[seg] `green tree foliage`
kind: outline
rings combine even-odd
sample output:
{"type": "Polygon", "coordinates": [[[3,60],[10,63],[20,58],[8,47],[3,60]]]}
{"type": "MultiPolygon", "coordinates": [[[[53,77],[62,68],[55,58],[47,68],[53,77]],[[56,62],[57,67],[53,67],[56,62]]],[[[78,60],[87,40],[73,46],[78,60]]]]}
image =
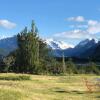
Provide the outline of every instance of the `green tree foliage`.
{"type": "Polygon", "coordinates": [[[18,67],[18,72],[27,72],[36,73],[37,67],[39,63],[39,37],[37,36],[38,32],[37,34],[37,29],[34,23],[34,21],[32,21],[31,30],[32,31],[27,31],[27,27],[25,27],[25,28],[22,32],[17,35],[18,43],[18,47],[17,56],[16,63],[18,67]]]}
{"type": "Polygon", "coordinates": [[[39,49],[38,57],[39,59],[38,58],[39,66],[39,71],[42,71],[39,73],[48,73],[49,69],[48,66],[49,62],[50,64],[51,58],[52,57],[50,53],[51,51],[47,46],[47,44],[45,43],[46,42],[41,39],[39,39],[39,47],[38,45],[39,49]]]}
{"type": "Polygon", "coordinates": [[[11,68],[14,64],[15,62],[15,60],[13,56],[8,56],[3,59],[4,64],[5,68],[4,66],[4,72],[12,71],[11,68]]]}
{"type": "Polygon", "coordinates": [[[56,75],[64,73],[63,72],[62,63],[57,61],[55,58],[52,58],[50,62],[49,61],[49,65],[48,68],[50,73],[56,75]]]}
{"type": "Polygon", "coordinates": [[[27,31],[27,27],[25,27],[25,28],[22,32],[17,35],[18,43],[18,50],[15,52],[17,52],[16,57],[16,63],[15,63],[17,67],[16,68],[15,70],[18,72],[29,73],[38,74],[47,72],[45,73],[47,73],[50,71],[50,67],[49,69],[48,65],[51,61],[52,57],[51,54],[52,54],[50,49],[48,49],[47,45],[43,40],[39,38],[38,34],[38,30],[35,25],[34,21],[32,21],[31,30],[32,31],[27,31]]]}
{"type": "Polygon", "coordinates": [[[66,63],[66,67],[67,65],[66,70],[68,74],[74,73],[78,73],[78,71],[74,63],[73,64],[71,57],[66,63]]]}
{"type": "Polygon", "coordinates": [[[93,73],[98,74],[100,75],[100,71],[99,70],[94,62],[89,62],[89,66],[88,70],[89,68],[89,73],[93,73]]]}

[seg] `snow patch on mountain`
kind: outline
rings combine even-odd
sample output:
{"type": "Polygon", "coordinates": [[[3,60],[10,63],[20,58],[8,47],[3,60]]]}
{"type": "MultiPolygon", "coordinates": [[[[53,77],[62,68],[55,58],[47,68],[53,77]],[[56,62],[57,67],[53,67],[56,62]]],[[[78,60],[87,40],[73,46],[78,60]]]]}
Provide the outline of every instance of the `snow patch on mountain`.
{"type": "Polygon", "coordinates": [[[89,38],[91,39],[86,39],[82,41],[77,45],[80,46],[86,46],[84,45],[88,44],[88,46],[93,44],[97,44],[98,42],[98,40],[97,39],[89,38]]]}
{"type": "Polygon", "coordinates": [[[46,41],[45,41],[49,47],[51,47],[53,49],[63,49],[74,48],[74,45],[69,44],[62,41],[58,41],[53,39],[46,39],[46,41]]]}

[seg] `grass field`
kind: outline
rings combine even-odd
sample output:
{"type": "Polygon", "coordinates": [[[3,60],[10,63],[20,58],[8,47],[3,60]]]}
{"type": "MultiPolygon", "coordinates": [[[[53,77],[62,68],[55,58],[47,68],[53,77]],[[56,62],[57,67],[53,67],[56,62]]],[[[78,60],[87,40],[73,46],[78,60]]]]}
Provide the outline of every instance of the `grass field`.
{"type": "Polygon", "coordinates": [[[91,80],[94,84],[94,81],[92,81],[96,78],[100,78],[100,76],[90,75],[83,75],[67,76],[49,76],[35,75],[15,74],[9,73],[11,74],[0,74],[0,100],[100,100],[100,94],[98,89],[94,89],[92,93],[89,93],[87,87],[85,86],[85,82],[83,80],[84,77],[88,79],[90,82],[91,80]],[[20,76],[24,76],[24,77],[20,79],[18,77],[20,76]],[[24,78],[26,76],[29,78],[24,78]]]}

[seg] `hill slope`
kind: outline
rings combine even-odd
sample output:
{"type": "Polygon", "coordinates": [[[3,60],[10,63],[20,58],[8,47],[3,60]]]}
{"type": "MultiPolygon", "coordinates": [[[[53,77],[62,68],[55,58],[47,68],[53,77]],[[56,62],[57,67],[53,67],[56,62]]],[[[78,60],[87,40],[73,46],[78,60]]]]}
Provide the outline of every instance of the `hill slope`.
{"type": "Polygon", "coordinates": [[[17,47],[17,40],[16,36],[12,37],[6,38],[0,40],[0,53],[4,55],[10,54],[8,53],[16,49],[17,47]]]}

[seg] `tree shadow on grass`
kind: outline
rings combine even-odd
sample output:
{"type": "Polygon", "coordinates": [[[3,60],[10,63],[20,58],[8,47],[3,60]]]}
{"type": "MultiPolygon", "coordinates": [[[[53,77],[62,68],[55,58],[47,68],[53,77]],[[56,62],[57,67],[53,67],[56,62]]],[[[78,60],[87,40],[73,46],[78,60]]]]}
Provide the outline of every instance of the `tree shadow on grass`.
{"type": "Polygon", "coordinates": [[[81,92],[76,90],[72,91],[68,91],[64,89],[60,88],[56,88],[55,87],[54,92],[61,93],[66,93],[73,94],[71,93],[78,94],[85,94],[85,92],[81,92]]]}
{"type": "Polygon", "coordinates": [[[100,96],[96,96],[96,98],[100,98],[100,96]]]}
{"type": "Polygon", "coordinates": [[[71,93],[80,94],[84,94],[86,93],[82,92],[74,90],[75,91],[71,91],[71,93]]]}
{"type": "Polygon", "coordinates": [[[63,89],[55,89],[54,92],[61,93],[68,93],[70,92],[63,89]]]}

